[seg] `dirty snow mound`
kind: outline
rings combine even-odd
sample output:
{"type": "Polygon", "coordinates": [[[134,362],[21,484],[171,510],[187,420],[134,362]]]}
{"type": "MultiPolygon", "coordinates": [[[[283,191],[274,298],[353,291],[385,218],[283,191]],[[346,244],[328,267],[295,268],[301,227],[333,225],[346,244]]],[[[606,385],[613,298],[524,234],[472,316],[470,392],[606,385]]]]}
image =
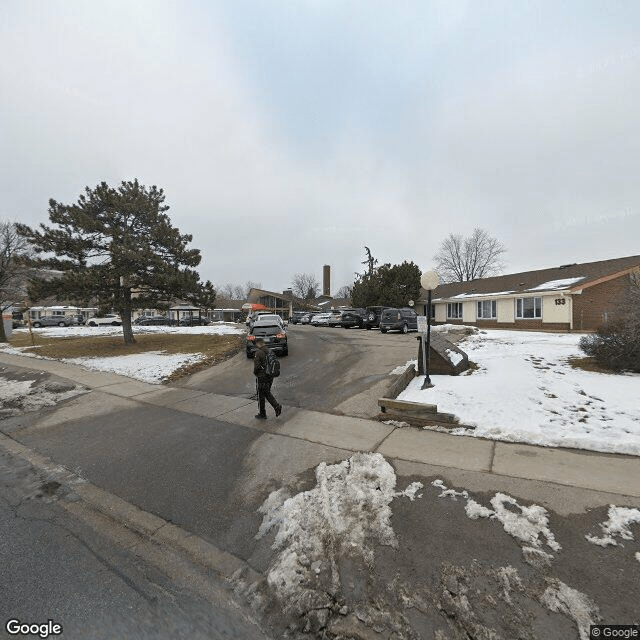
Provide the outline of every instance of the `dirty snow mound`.
{"type": "Polygon", "coordinates": [[[614,505],[610,505],[608,513],[608,520],[600,525],[604,535],[599,538],[594,536],[586,535],[585,538],[590,542],[597,545],[605,547],[610,545],[615,547],[619,544],[615,539],[616,534],[625,540],[634,540],[633,534],[628,526],[635,523],[640,523],[640,510],[633,508],[618,507],[614,505]]]}
{"type": "Polygon", "coordinates": [[[520,505],[515,499],[505,494],[498,493],[491,499],[491,503],[494,508],[496,517],[503,525],[506,532],[532,546],[538,548],[542,546],[540,536],[545,537],[547,546],[558,552],[561,548],[548,526],[547,510],[538,505],[532,505],[528,507],[520,505]],[[520,510],[520,514],[511,510],[505,505],[510,505],[520,510]]]}
{"type": "Polygon", "coordinates": [[[267,574],[268,582],[284,600],[302,594],[314,574],[330,571],[332,590],[339,589],[339,578],[335,564],[336,558],[343,554],[358,554],[371,563],[374,556],[371,541],[396,547],[397,541],[390,522],[391,513],[390,504],[395,495],[396,476],[393,469],[381,454],[357,453],[348,460],[332,465],[321,463],[316,469],[317,484],[314,488],[289,498],[283,489],[271,494],[259,510],[265,516],[256,538],[260,538],[274,527],[277,531],[273,547],[281,551],[267,574]]]}
{"type": "Polygon", "coordinates": [[[0,418],[20,415],[24,413],[37,411],[45,407],[54,406],[61,401],[86,392],[83,387],[70,383],[66,384],[49,381],[40,384],[35,380],[14,380],[0,376],[0,418]]]}
{"type": "Polygon", "coordinates": [[[599,618],[597,606],[584,594],[570,587],[561,581],[553,578],[550,585],[541,596],[541,600],[542,604],[552,611],[562,613],[571,617],[576,622],[581,640],[589,640],[590,634],[589,627],[599,618]]]}
{"type": "Polygon", "coordinates": [[[466,499],[465,512],[470,519],[487,518],[494,518],[500,521],[507,533],[533,547],[538,548],[542,546],[540,535],[544,538],[547,546],[555,551],[559,551],[561,547],[548,527],[548,520],[547,511],[540,505],[522,506],[512,497],[502,493],[498,493],[490,500],[493,510],[481,505],[470,497],[466,490],[459,492],[453,489],[447,489],[442,480],[438,479],[430,483],[442,491],[437,497],[450,497],[456,501],[458,496],[466,499]]]}

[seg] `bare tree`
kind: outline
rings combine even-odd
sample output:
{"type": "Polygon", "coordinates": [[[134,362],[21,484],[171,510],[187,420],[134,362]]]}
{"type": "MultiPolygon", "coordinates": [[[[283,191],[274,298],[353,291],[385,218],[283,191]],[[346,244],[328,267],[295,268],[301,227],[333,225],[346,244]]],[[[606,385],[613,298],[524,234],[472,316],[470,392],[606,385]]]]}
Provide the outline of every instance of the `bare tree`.
{"type": "Polygon", "coordinates": [[[26,288],[28,284],[28,277],[30,270],[24,259],[31,253],[27,240],[18,234],[14,223],[6,221],[0,221],[0,342],[6,342],[7,340],[2,319],[3,312],[7,309],[22,303],[26,296],[26,288]]]}
{"type": "Polygon", "coordinates": [[[320,285],[314,274],[299,274],[294,275],[292,282],[292,290],[295,296],[296,296],[307,301],[317,297],[320,289],[320,285]]]}
{"type": "Polygon", "coordinates": [[[349,285],[344,285],[338,290],[336,294],[336,298],[340,299],[344,299],[351,298],[352,293],[352,289],[353,287],[349,285]]]}
{"type": "Polygon", "coordinates": [[[442,243],[434,258],[437,270],[444,282],[462,282],[496,275],[501,272],[504,267],[501,256],[507,251],[501,241],[489,235],[487,231],[476,227],[470,236],[464,237],[460,234],[450,234],[442,243]]]}

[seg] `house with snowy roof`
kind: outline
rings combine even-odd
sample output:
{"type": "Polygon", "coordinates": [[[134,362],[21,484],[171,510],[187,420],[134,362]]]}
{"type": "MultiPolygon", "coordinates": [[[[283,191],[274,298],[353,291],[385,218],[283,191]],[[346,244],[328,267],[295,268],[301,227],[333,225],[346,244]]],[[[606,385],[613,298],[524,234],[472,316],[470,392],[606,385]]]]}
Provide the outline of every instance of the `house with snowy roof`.
{"type": "MultiPolygon", "coordinates": [[[[436,323],[462,324],[490,328],[566,331],[593,330],[606,323],[614,316],[629,289],[640,277],[640,255],[581,264],[567,264],[552,268],[440,285],[432,293],[432,317],[436,323]]],[[[427,293],[423,290],[417,311],[425,314],[427,293]]]]}

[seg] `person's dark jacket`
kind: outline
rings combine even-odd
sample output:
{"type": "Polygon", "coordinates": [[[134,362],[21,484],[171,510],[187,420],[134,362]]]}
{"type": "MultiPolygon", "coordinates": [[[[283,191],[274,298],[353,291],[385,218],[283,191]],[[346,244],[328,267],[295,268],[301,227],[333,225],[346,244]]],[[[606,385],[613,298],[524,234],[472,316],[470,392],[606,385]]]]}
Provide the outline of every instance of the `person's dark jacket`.
{"type": "Polygon", "coordinates": [[[266,374],[268,348],[266,345],[262,345],[261,347],[257,349],[255,353],[254,368],[254,375],[256,375],[259,381],[270,381],[271,377],[266,374]]]}

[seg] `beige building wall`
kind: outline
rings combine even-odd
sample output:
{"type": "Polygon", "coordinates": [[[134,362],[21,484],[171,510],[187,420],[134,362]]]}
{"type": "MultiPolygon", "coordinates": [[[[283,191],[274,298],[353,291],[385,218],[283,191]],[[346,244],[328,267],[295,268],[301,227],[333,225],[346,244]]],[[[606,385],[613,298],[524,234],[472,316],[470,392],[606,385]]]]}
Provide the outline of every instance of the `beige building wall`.
{"type": "Polygon", "coordinates": [[[447,311],[447,304],[445,303],[443,304],[435,304],[435,322],[447,323],[447,316],[446,318],[447,311]]]}
{"type": "Polygon", "coordinates": [[[466,322],[472,323],[476,322],[476,308],[477,310],[476,302],[478,302],[474,300],[472,301],[463,301],[463,322],[468,323],[466,322]]]}
{"type": "Polygon", "coordinates": [[[497,299],[497,323],[515,323],[515,304],[514,299],[497,299]]]}
{"type": "Polygon", "coordinates": [[[571,296],[563,296],[559,294],[542,296],[542,319],[543,323],[571,323],[572,303],[571,296]],[[556,304],[556,300],[564,300],[564,304],[556,304]]]}

